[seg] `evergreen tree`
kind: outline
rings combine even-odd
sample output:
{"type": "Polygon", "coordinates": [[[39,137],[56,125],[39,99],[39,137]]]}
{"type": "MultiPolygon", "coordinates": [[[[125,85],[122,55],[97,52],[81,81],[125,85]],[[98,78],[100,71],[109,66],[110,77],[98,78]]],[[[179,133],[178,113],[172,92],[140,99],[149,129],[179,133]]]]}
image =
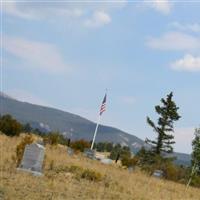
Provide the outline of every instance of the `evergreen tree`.
{"type": "Polygon", "coordinates": [[[195,137],[192,142],[192,150],[193,148],[192,157],[192,164],[194,167],[194,163],[195,164],[197,171],[197,172],[200,176],[200,128],[196,129],[195,130],[195,137]]]}
{"type": "Polygon", "coordinates": [[[28,123],[26,123],[23,128],[23,131],[27,133],[30,133],[32,130],[32,128],[30,124],[28,123]]]}
{"type": "Polygon", "coordinates": [[[165,152],[169,153],[173,152],[173,148],[172,146],[175,142],[174,140],[173,142],[174,136],[171,134],[174,130],[174,121],[178,121],[180,117],[177,111],[178,111],[179,108],[177,107],[175,103],[172,99],[173,95],[172,91],[169,95],[168,93],[166,100],[162,98],[161,101],[162,105],[161,106],[159,105],[155,106],[155,110],[159,116],[158,122],[157,126],[148,116],[147,118],[147,122],[154,130],[157,134],[158,135],[155,141],[147,139],[145,140],[148,144],[152,145],[153,151],[155,153],[160,155],[162,153],[160,152],[165,152]]]}
{"type": "Polygon", "coordinates": [[[5,134],[9,136],[15,136],[19,135],[22,130],[22,125],[10,115],[5,115],[1,117],[0,120],[0,131],[1,131],[5,134]]]}

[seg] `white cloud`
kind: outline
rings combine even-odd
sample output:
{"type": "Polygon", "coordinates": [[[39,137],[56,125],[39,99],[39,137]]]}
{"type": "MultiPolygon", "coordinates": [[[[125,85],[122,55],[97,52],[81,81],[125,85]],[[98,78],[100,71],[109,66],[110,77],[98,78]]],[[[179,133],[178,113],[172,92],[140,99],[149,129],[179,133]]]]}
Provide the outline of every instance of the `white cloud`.
{"type": "Polygon", "coordinates": [[[169,23],[170,27],[172,27],[178,30],[183,31],[189,31],[193,32],[198,33],[200,32],[200,24],[198,23],[184,24],[178,23],[180,22],[174,22],[170,24],[169,23]]]}
{"type": "Polygon", "coordinates": [[[72,20],[76,20],[79,24],[83,24],[87,27],[100,27],[107,24],[111,22],[111,18],[110,14],[112,11],[116,11],[123,8],[127,5],[127,1],[125,0],[115,2],[105,1],[100,3],[90,2],[84,2],[74,3],[69,1],[59,2],[55,3],[46,1],[40,2],[20,2],[15,1],[4,3],[3,11],[8,15],[28,20],[42,20],[53,21],[62,20],[65,24],[70,24],[72,20]],[[67,19],[70,23],[66,23],[67,19]]]}
{"type": "Polygon", "coordinates": [[[171,64],[171,68],[175,70],[182,71],[190,71],[194,72],[196,71],[200,71],[200,57],[195,57],[189,54],[188,54],[183,57],[183,58],[176,61],[171,64]]]}
{"type": "Polygon", "coordinates": [[[171,10],[171,2],[170,4],[169,0],[154,0],[150,2],[152,3],[152,6],[153,8],[158,11],[164,14],[169,14],[171,10]]]}
{"type": "Polygon", "coordinates": [[[86,27],[90,27],[97,28],[110,23],[111,21],[111,19],[109,15],[103,11],[96,11],[92,14],[94,15],[89,19],[85,20],[84,24],[86,27]]]}
{"type": "Polygon", "coordinates": [[[30,19],[35,19],[37,18],[35,14],[34,16],[33,13],[29,11],[27,13],[27,10],[21,11],[20,8],[19,10],[15,1],[7,3],[5,3],[3,5],[3,9],[1,9],[9,15],[21,18],[30,19]]]}
{"type": "Polygon", "coordinates": [[[21,38],[13,37],[6,36],[4,41],[3,42],[3,48],[10,54],[14,56],[24,65],[21,66],[26,66],[26,68],[42,69],[43,70],[50,72],[55,72],[64,71],[69,68],[68,67],[65,63],[58,49],[52,44],[34,41],[29,40],[21,38]]]}
{"type": "Polygon", "coordinates": [[[142,6],[144,8],[149,8],[154,9],[154,10],[163,14],[166,15],[170,13],[172,8],[172,3],[168,0],[153,0],[147,1],[145,0],[141,2],[140,1],[139,6],[142,6]]]}
{"type": "Polygon", "coordinates": [[[160,37],[156,38],[154,37],[150,37],[147,41],[147,45],[152,48],[154,49],[165,50],[195,50],[200,49],[200,37],[196,37],[191,35],[179,32],[168,32],[166,33],[160,37]]]}
{"type": "Polygon", "coordinates": [[[78,7],[73,7],[69,6],[69,7],[61,3],[55,4],[54,5],[49,3],[50,2],[37,2],[37,4],[33,2],[19,2],[13,1],[5,4],[4,3],[3,11],[7,13],[8,15],[25,19],[30,19],[34,20],[43,19],[49,19],[57,17],[73,18],[77,18],[81,17],[84,13],[82,9],[78,7]]]}
{"type": "Polygon", "coordinates": [[[192,151],[192,147],[191,144],[194,137],[194,132],[195,128],[193,127],[182,127],[180,128],[176,128],[174,132],[175,140],[176,144],[175,145],[175,150],[179,152],[182,152],[187,153],[192,151]]]}

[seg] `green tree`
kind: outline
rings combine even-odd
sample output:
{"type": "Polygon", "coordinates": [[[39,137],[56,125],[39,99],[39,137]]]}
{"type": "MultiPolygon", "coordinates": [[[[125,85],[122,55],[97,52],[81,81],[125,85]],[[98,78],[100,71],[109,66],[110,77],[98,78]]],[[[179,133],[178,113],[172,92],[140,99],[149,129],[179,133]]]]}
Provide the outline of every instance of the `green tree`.
{"type": "Polygon", "coordinates": [[[195,137],[192,142],[192,150],[193,148],[192,155],[192,164],[194,167],[194,164],[197,170],[197,174],[200,175],[200,128],[196,128],[198,129],[195,129],[195,134],[194,132],[195,137]]]}
{"type": "Polygon", "coordinates": [[[32,128],[30,124],[28,123],[26,123],[23,128],[23,131],[27,133],[30,133],[32,130],[32,128]]]}
{"type": "Polygon", "coordinates": [[[22,130],[22,125],[10,115],[5,115],[1,117],[0,120],[0,131],[1,131],[5,134],[9,136],[16,136],[16,135],[18,136],[22,130]]]}
{"type": "Polygon", "coordinates": [[[166,100],[162,98],[161,101],[162,105],[161,106],[159,105],[155,106],[155,110],[159,116],[158,122],[157,126],[148,116],[147,118],[147,122],[154,130],[157,134],[158,135],[156,139],[157,140],[152,140],[146,139],[146,142],[151,145],[152,145],[153,152],[160,155],[162,153],[160,152],[165,152],[169,153],[173,152],[173,148],[172,145],[176,142],[172,140],[174,139],[174,136],[171,134],[174,130],[174,121],[178,121],[180,117],[177,111],[178,111],[179,108],[177,107],[175,103],[172,99],[173,95],[172,91],[169,95],[168,93],[166,100]]]}
{"type": "Polygon", "coordinates": [[[89,148],[90,148],[91,145],[88,141],[82,139],[72,142],[71,143],[71,148],[72,148],[77,151],[84,152],[84,149],[89,148]]]}

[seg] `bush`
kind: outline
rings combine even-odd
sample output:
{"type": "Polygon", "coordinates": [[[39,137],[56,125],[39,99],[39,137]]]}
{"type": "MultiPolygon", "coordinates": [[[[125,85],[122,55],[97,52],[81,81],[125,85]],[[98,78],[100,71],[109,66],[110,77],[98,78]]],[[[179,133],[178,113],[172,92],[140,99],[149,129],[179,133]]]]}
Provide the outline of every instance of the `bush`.
{"type": "Polygon", "coordinates": [[[61,134],[58,132],[50,132],[49,134],[44,136],[44,143],[47,144],[53,145],[55,146],[59,144],[66,145],[67,145],[68,141],[67,143],[67,138],[66,138],[61,134]]]}
{"type": "Polygon", "coordinates": [[[196,175],[192,178],[191,185],[190,183],[191,186],[200,187],[200,176],[196,175]]]}
{"type": "Polygon", "coordinates": [[[25,148],[26,145],[29,144],[33,143],[34,140],[32,136],[30,135],[26,135],[22,140],[20,143],[20,144],[17,145],[16,150],[16,162],[18,167],[19,165],[20,164],[23,157],[24,152],[25,148]]]}
{"type": "Polygon", "coordinates": [[[103,177],[102,176],[100,173],[95,171],[96,170],[89,169],[85,169],[79,166],[73,165],[68,167],[60,167],[56,169],[55,168],[56,173],[65,172],[69,172],[75,175],[75,176],[78,180],[82,178],[82,179],[86,179],[90,181],[101,181],[103,177]]]}
{"type": "Polygon", "coordinates": [[[139,160],[135,157],[131,158],[127,156],[124,156],[121,160],[121,162],[123,166],[132,167],[136,165],[138,161],[139,160]]]}
{"type": "Polygon", "coordinates": [[[131,152],[129,147],[127,146],[123,146],[123,147],[119,144],[117,144],[112,148],[109,158],[113,160],[117,160],[116,159],[119,153],[120,155],[120,159],[124,159],[122,158],[126,159],[129,158],[130,160],[131,156],[131,152]]]}
{"type": "Polygon", "coordinates": [[[102,179],[102,175],[100,173],[93,170],[87,169],[86,169],[82,172],[81,177],[82,178],[92,181],[100,181],[102,179]]]}
{"type": "Polygon", "coordinates": [[[80,140],[79,140],[72,142],[70,146],[72,146],[70,147],[77,151],[83,152],[85,148],[90,148],[90,143],[89,142],[82,139],[80,140]]]}
{"type": "Polygon", "coordinates": [[[17,120],[13,119],[11,115],[5,115],[1,117],[0,120],[0,131],[1,131],[8,136],[18,136],[22,130],[22,126],[17,120]]]}
{"type": "Polygon", "coordinates": [[[58,132],[52,132],[50,133],[44,137],[44,143],[46,144],[55,145],[56,146],[59,142],[59,138],[60,136],[58,132]]]}

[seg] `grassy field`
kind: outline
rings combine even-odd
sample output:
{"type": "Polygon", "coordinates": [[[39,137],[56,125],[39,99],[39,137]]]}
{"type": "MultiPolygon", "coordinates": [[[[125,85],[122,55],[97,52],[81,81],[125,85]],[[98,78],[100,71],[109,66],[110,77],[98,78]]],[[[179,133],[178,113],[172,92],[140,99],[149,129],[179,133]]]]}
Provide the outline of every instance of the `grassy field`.
{"type": "Polygon", "coordinates": [[[146,175],[138,170],[131,173],[119,166],[113,165],[104,165],[99,162],[88,159],[79,154],[71,157],[67,155],[65,147],[61,146],[53,147],[47,146],[45,154],[44,175],[43,177],[35,177],[28,173],[17,171],[14,160],[16,146],[20,141],[22,137],[14,137],[12,138],[0,135],[0,184],[0,199],[11,200],[55,200],[78,199],[82,200],[97,199],[103,199],[108,200],[112,199],[139,200],[187,200],[191,199],[196,200],[200,200],[200,190],[190,187],[187,191],[184,185],[183,185],[168,181],[155,179],[146,175]],[[88,176],[84,176],[84,172],[89,172],[94,172],[95,180],[88,180],[88,176]]]}

